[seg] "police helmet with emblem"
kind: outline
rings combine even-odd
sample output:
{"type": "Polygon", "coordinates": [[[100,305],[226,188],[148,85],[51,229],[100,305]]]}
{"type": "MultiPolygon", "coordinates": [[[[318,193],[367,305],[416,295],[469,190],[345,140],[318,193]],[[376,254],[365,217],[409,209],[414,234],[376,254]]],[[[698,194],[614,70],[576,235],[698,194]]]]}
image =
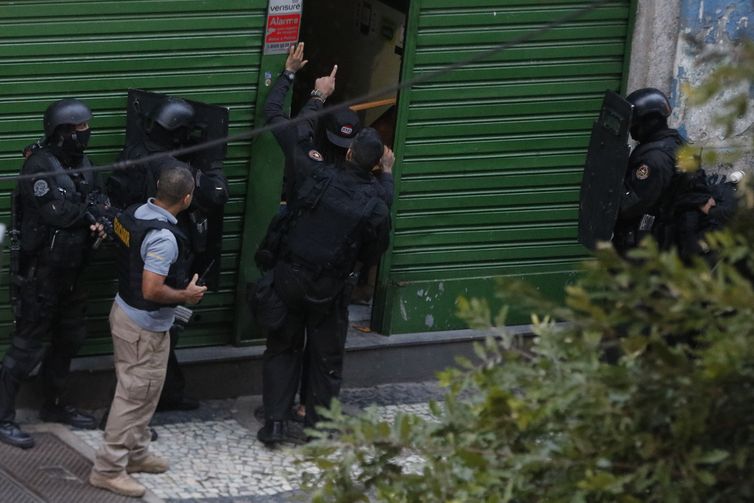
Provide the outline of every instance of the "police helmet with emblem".
{"type": "Polygon", "coordinates": [[[672,109],[666,94],[655,88],[643,88],[630,93],[625,99],[633,105],[633,120],[638,121],[651,114],[657,114],[666,118],[671,114],[672,109]]]}
{"type": "Polygon", "coordinates": [[[62,125],[75,125],[87,122],[91,119],[92,113],[89,107],[79,99],[64,99],[55,102],[46,109],[43,122],[44,130],[46,137],[51,137],[57,128],[62,125]]]}
{"type": "Polygon", "coordinates": [[[195,114],[194,107],[186,101],[182,99],[173,97],[169,97],[148,113],[148,118],[161,126],[168,131],[173,131],[181,127],[190,128],[195,114]]]}

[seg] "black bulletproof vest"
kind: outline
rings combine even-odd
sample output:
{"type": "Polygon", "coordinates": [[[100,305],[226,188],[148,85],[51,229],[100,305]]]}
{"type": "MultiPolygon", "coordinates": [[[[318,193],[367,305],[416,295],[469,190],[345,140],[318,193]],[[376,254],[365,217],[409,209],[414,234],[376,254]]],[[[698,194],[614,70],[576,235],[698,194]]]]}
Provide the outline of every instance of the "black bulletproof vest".
{"type": "Polygon", "coordinates": [[[331,166],[322,166],[309,176],[299,189],[297,198],[290,206],[289,210],[292,214],[288,229],[283,241],[283,257],[292,262],[298,263],[317,273],[333,276],[345,276],[352,270],[360,245],[359,232],[379,201],[372,183],[363,183],[331,166]]]}
{"type": "MultiPolygon", "coordinates": [[[[20,208],[13,208],[20,213],[15,218],[20,218],[22,247],[25,253],[37,255],[41,250],[45,250],[47,259],[54,264],[77,268],[83,261],[87,251],[89,230],[84,226],[78,226],[71,228],[57,228],[47,224],[40,216],[31,194],[25,194],[20,204],[20,208]]],[[[56,172],[49,190],[54,190],[61,194],[63,199],[75,204],[85,204],[90,193],[95,189],[94,173],[89,171],[72,176],[61,162],[46,146],[33,154],[36,160],[40,158],[44,171],[56,172]]],[[[91,163],[85,155],[80,163],[71,167],[76,169],[90,167],[91,163]]]]}
{"type": "Polygon", "coordinates": [[[141,256],[141,247],[144,239],[149,231],[159,229],[166,229],[173,233],[178,243],[179,255],[175,263],[170,267],[165,284],[173,288],[182,289],[190,282],[189,274],[191,263],[191,250],[186,236],[177,226],[170,223],[157,220],[144,220],[135,218],[134,213],[140,205],[134,205],[118,215],[113,222],[113,229],[118,252],[117,263],[117,268],[119,283],[119,295],[131,307],[147,311],[154,311],[163,307],[174,307],[175,305],[161,304],[144,299],[142,292],[142,279],[144,267],[144,262],[141,256]]]}
{"type": "Polygon", "coordinates": [[[638,164],[644,162],[644,158],[649,152],[658,151],[663,154],[664,167],[674,173],[669,186],[665,190],[667,191],[664,197],[661,197],[654,206],[647,212],[652,215],[663,217],[662,213],[672,204],[672,200],[676,192],[684,190],[682,187],[686,182],[688,175],[677,170],[676,167],[676,155],[678,150],[683,144],[682,138],[676,134],[671,134],[657,140],[638,145],[631,154],[629,161],[629,171],[638,164]]]}

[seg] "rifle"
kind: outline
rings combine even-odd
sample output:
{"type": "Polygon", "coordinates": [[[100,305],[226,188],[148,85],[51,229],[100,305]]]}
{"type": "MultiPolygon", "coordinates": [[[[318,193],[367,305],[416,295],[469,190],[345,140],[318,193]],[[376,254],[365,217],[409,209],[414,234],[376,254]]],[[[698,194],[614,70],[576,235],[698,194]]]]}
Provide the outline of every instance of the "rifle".
{"type": "Polygon", "coordinates": [[[17,309],[16,305],[19,299],[20,290],[19,277],[18,279],[21,245],[21,233],[19,223],[19,218],[18,195],[16,190],[11,191],[11,228],[9,234],[9,240],[10,262],[9,266],[10,276],[10,301],[15,310],[17,309]]]}

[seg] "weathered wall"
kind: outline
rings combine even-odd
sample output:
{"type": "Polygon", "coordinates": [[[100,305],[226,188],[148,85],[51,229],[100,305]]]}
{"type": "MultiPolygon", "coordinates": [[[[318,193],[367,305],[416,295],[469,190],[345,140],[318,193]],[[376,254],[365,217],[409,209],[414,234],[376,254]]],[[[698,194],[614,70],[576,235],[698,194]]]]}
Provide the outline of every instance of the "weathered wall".
{"type": "Polygon", "coordinates": [[[733,46],[742,39],[754,37],[754,25],[749,21],[754,14],[754,2],[747,0],[681,0],[680,19],[681,36],[676,53],[673,99],[676,109],[674,117],[683,127],[687,136],[698,145],[704,148],[717,150],[734,148],[743,150],[743,156],[732,162],[721,159],[711,165],[707,163],[704,167],[709,170],[752,169],[752,133],[754,129],[754,110],[738,118],[732,132],[727,133],[723,127],[715,124],[715,117],[720,113],[726,100],[741,91],[751,93],[751,88],[732,89],[718,96],[703,107],[689,107],[682,89],[687,85],[694,86],[703,81],[711,71],[714,65],[702,62],[698,51],[684,36],[691,36],[698,40],[703,40],[705,45],[704,52],[717,51],[730,53],[733,46]]]}
{"type": "Polygon", "coordinates": [[[700,84],[710,73],[713,65],[700,63],[698,50],[685,38],[689,35],[706,43],[706,51],[726,51],[744,37],[754,38],[754,25],[749,21],[754,15],[754,0],[638,0],[628,85],[628,92],[643,87],[656,87],[669,94],[674,110],[671,123],[682,130],[695,145],[720,151],[732,147],[743,150],[743,156],[732,163],[722,160],[703,166],[708,170],[728,171],[734,169],[752,169],[754,157],[751,152],[754,112],[739,118],[732,133],[727,135],[724,128],[715,124],[715,118],[722,108],[723,103],[733,94],[733,90],[719,96],[703,107],[690,107],[683,88],[700,84]]]}
{"type": "Polygon", "coordinates": [[[655,87],[667,93],[671,92],[674,73],[674,64],[679,31],[679,14],[681,0],[638,0],[632,47],[629,76],[627,88],[628,92],[645,87],[655,87]]]}

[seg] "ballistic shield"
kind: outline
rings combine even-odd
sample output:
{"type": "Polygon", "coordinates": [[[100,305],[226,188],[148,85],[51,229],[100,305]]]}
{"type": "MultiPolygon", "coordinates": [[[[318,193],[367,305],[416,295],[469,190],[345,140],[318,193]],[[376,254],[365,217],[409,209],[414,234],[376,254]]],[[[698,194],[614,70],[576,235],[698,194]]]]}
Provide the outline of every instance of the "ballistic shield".
{"type": "MultiPolygon", "coordinates": [[[[195,111],[186,144],[181,146],[189,146],[228,136],[229,110],[224,107],[184,99],[195,111]]],[[[150,119],[152,114],[164,104],[175,100],[171,96],[137,89],[129,89],[128,96],[126,141],[128,145],[143,141],[146,135],[145,128],[146,121],[150,119]]],[[[222,162],[226,158],[227,148],[225,142],[184,156],[180,160],[189,163],[192,167],[203,170],[222,162]]]]}
{"type": "MultiPolygon", "coordinates": [[[[167,95],[136,89],[129,89],[128,97],[126,141],[127,145],[144,142],[147,138],[147,125],[154,120],[170,131],[170,127],[188,127],[188,134],[180,146],[187,147],[228,136],[229,110],[225,107],[184,99],[180,100],[167,95]],[[163,124],[159,121],[159,115],[166,110],[165,104],[172,104],[170,121],[163,124]],[[193,116],[190,124],[186,123],[186,114],[181,113],[186,103],[193,109],[193,116]]],[[[194,205],[188,211],[195,256],[192,272],[202,273],[212,263],[219,264],[222,243],[224,211],[222,207],[200,208],[200,199],[195,192],[194,205]],[[193,239],[197,235],[202,237],[193,239]]],[[[178,159],[189,164],[194,173],[200,171],[204,174],[214,176],[221,175],[223,162],[227,152],[227,143],[221,143],[178,157],[178,159]]],[[[211,268],[206,276],[206,283],[210,290],[216,290],[219,286],[220,266],[211,268]]]]}
{"type": "Polygon", "coordinates": [[[581,185],[579,213],[579,242],[590,249],[594,249],[597,242],[611,239],[623,192],[623,181],[628,165],[629,153],[628,140],[633,107],[629,102],[613,91],[608,90],[605,94],[599,118],[594,122],[581,185]]]}

